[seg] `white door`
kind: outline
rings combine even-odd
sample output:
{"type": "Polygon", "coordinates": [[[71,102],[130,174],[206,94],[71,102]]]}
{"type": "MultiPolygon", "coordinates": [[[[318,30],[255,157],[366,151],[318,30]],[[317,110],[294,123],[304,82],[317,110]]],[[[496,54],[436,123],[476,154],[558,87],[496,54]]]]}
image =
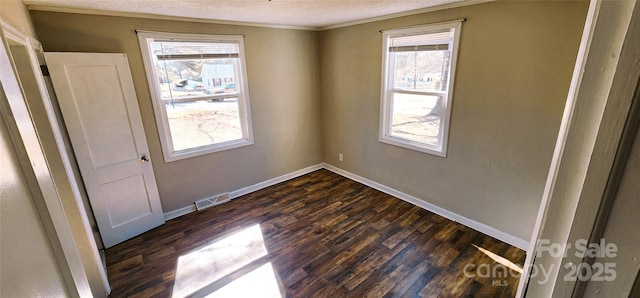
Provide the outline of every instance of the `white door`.
{"type": "Polygon", "coordinates": [[[63,116],[102,239],[107,248],[160,225],[164,223],[164,218],[141,119],[127,57],[125,54],[78,53],[45,53],[45,58],[63,116]]]}

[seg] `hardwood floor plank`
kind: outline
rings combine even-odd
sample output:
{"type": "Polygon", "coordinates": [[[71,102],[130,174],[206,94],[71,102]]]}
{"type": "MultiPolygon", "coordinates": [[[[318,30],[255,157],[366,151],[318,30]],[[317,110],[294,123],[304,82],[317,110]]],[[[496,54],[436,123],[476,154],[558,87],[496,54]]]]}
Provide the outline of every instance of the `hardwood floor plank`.
{"type": "Polygon", "coordinates": [[[365,297],[382,297],[388,293],[396,284],[398,280],[402,280],[404,277],[410,273],[410,268],[407,267],[401,264],[401,265],[396,266],[394,270],[385,274],[383,274],[384,278],[379,282],[375,285],[373,289],[366,293],[365,297]]]}
{"type": "Polygon", "coordinates": [[[514,295],[518,277],[484,278],[477,274],[480,265],[499,266],[490,254],[496,254],[515,264],[523,264],[525,256],[524,252],[464,226],[354,181],[325,170],[321,170],[251,193],[218,206],[170,220],[166,224],[106,250],[108,277],[113,288],[112,297],[173,297],[176,286],[184,287],[185,280],[201,273],[203,285],[193,293],[203,295],[241,280],[256,269],[268,263],[273,269],[273,276],[259,278],[274,281],[284,297],[436,297],[479,296],[508,297],[514,295]],[[233,257],[248,263],[226,275],[214,273],[215,268],[187,268],[187,264],[203,266],[223,255],[236,253],[240,256],[233,257]],[[244,236],[229,244],[224,241],[258,226],[259,239],[244,236]],[[177,262],[186,255],[202,257],[202,261],[181,262],[179,267],[177,262]],[[260,256],[255,259],[247,259],[250,255],[260,256]],[[255,244],[241,244],[245,240],[255,244]],[[473,268],[464,270],[469,263],[473,268]]]}

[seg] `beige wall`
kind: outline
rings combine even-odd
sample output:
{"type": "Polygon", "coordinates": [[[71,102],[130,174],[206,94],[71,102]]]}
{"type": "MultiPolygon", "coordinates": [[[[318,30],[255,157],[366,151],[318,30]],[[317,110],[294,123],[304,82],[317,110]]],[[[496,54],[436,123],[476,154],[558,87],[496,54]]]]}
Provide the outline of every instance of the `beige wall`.
{"type": "Polygon", "coordinates": [[[30,35],[36,37],[35,32],[26,7],[21,0],[0,0],[0,16],[21,32],[25,34],[30,35]]]}
{"type": "Polygon", "coordinates": [[[499,1],[330,30],[321,33],[321,98],[323,121],[323,154],[326,162],[414,196],[527,241],[531,235],[552,155],[589,2],[546,1],[506,2],[499,1]],[[378,142],[382,43],[379,30],[460,19],[468,18],[462,29],[453,100],[448,156],[443,158],[378,142]],[[338,153],[344,153],[344,162],[338,162],[338,153]]]}
{"type": "Polygon", "coordinates": [[[150,149],[164,212],[188,206],[195,201],[212,195],[235,190],[322,162],[320,134],[320,107],[318,97],[319,66],[318,59],[318,33],[305,31],[143,19],[44,12],[33,11],[31,15],[45,51],[102,52],[123,52],[128,55],[146,134],[150,149]],[[255,144],[250,146],[167,163],[163,161],[160,143],[141,55],[135,29],[172,32],[218,34],[244,34],[247,70],[255,144]]]}

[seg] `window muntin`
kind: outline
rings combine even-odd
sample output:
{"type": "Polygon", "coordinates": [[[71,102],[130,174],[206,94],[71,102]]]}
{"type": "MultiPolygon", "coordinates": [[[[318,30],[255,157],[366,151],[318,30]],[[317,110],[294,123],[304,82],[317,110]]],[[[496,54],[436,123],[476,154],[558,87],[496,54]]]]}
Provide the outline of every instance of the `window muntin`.
{"type": "Polygon", "coordinates": [[[143,55],[156,115],[165,161],[170,161],[248,145],[253,143],[246,76],[244,65],[242,36],[211,36],[146,32],[138,32],[139,39],[143,55]]]}
{"type": "Polygon", "coordinates": [[[430,25],[387,31],[383,32],[383,78],[380,141],[411,149],[446,157],[446,150],[455,64],[459,38],[460,22],[446,24],[430,25]]]}

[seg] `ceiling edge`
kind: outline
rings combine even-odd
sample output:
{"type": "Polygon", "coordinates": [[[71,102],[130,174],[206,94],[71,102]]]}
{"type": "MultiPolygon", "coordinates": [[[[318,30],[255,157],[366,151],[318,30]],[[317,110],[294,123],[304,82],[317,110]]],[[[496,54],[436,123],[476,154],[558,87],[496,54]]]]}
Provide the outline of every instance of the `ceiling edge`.
{"type": "Polygon", "coordinates": [[[158,14],[139,13],[123,12],[107,11],[88,9],[84,9],[38,5],[27,5],[27,9],[31,11],[57,12],[79,14],[99,15],[104,16],[126,17],[137,18],[154,19],[175,21],[207,23],[229,25],[248,26],[269,28],[317,31],[321,30],[320,27],[306,26],[280,25],[274,24],[247,22],[222,20],[187,17],[162,15],[158,14]]]}
{"type": "Polygon", "coordinates": [[[232,21],[200,18],[141,13],[120,12],[85,9],[70,8],[41,5],[27,5],[27,9],[31,11],[60,12],[65,13],[84,14],[108,16],[125,17],[153,19],[190,22],[210,23],[215,24],[248,26],[281,29],[285,29],[315,31],[322,31],[379,21],[412,15],[447,9],[460,7],[489,2],[498,1],[496,0],[468,0],[464,1],[425,8],[387,15],[325,26],[316,27],[312,26],[298,26],[248,22],[232,21]]]}
{"type": "Polygon", "coordinates": [[[489,2],[499,1],[497,0],[467,0],[459,2],[440,5],[414,10],[392,14],[348,22],[332,25],[319,27],[318,30],[321,31],[334,29],[356,25],[391,19],[406,16],[436,11],[460,7],[467,6],[489,2]]]}

